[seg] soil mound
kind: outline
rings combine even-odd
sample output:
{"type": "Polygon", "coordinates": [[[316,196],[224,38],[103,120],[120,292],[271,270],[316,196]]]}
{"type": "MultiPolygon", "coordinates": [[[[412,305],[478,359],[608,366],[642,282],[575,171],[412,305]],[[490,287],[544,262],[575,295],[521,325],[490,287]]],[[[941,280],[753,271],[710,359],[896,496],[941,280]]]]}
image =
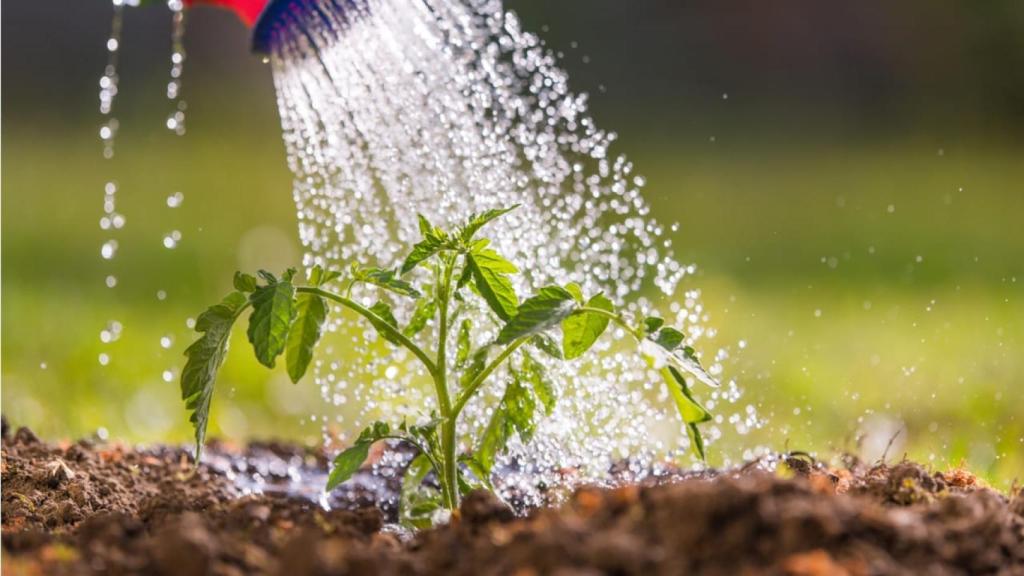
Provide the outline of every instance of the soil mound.
{"type": "MultiPolygon", "coordinates": [[[[682,479],[661,485],[579,489],[564,504],[518,517],[488,493],[472,493],[450,525],[412,535],[387,525],[394,504],[377,499],[371,490],[346,508],[326,509],[309,499],[277,493],[247,494],[226,468],[205,464],[194,470],[184,449],[161,447],[138,449],[91,441],[63,444],[45,444],[24,427],[3,441],[2,467],[3,573],[8,574],[149,574],[200,575],[285,574],[289,576],[340,574],[494,574],[537,575],[783,574],[787,575],[960,574],[1024,575],[1024,495],[1004,495],[985,487],[966,471],[932,472],[914,463],[868,467],[855,463],[836,471],[805,458],[790,459],[784,473],[767,474],[756,467],[682,479]]],[[[285,445],[255,445],[246,449],[273,453],[321,468],[327,464],[321,456],[285,445]]]]}

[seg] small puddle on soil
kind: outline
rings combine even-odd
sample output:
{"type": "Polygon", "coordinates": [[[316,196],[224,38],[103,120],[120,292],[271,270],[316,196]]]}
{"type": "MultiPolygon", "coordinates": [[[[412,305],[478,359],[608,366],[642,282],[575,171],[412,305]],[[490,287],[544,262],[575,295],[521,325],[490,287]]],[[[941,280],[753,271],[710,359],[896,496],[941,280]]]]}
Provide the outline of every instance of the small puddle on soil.
{"type": "MultiPolygon", "coordinates": [[[[407,529],[398,524],[399,503],[403,475],[416,450],[402,443],[389,441],[378,445],[371,454],[374,464],[360,470],[350,479],[329,493],[324,491],[328,477],[328,459],[321,451],[286,444],[253,442],[240,452],[216,443],[204,452],[203,464],[231,481],[238,490],[238,495],[272,495],[302,499],[315,503],[325,510],[355,510],[366,507],[377,507],[382,513],[388,530],[403,536],[410,534],[407,529]]],[[[536,507],[561,503],[570,497],[569,485],[578,484],[572,479],[580,471],[563,469],[561,482],[550,485],[530,472],[529,465],[511,461],[496,469],[492,481],[516,515],[523,516],[536,507]]],[[[711,469],[696,471],[670,466],[645,469],[641,485],[650,486],[695,479],[712,479],[728,473],[711,469]]],[[[601,482],[590,482],[589,486],[610,488],[634,483],[637,475],[637,463],[623,460],[609,469],[601,482]]],[[[754,470],[773,471],[783,456],[772,455],[750,463],[737,473],[748,473],[754,470]]],[[[433,482],[432,475],[424,481],[433,482]]]]}
{"type": "Polygon", "coordinates": [[[324,492],[328,477],[326,456],[314,451],[305,451],[290,445],[252,443],[241,454],[216,445],[204,453],[203,464],[220,473],[233,482],[242,495],[253,494],[269,494],[301,498],[316,503],[324,509],[355,509],[366,506],[377,506],[389,521],[396,521],[401,475],[414,453],[400,445],[389,445],[381,452],[375,465],[359,471],[348,481],[329,493],[324,492]]]}

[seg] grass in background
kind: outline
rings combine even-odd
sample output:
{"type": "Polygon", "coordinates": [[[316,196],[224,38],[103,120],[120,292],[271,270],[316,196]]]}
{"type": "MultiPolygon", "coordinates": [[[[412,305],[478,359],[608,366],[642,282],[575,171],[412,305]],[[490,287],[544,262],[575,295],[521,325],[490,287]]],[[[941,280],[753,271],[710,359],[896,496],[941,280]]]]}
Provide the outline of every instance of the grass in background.
{"type": "MultiPolygon", "coordinates": [[[[859,436],[868,449],[902,429],[890,457],[910,456],[941,468],[961,460],[1005,488],[1024,467],[1024,359],[1024,240],[1018,219],[1024,211],[1022,149],[1006,144],[944,151],[918,142],[819,149],[729,145],[725,136],[703,150],[648,144],[630,154],[650,183],[647,193],[660,220],[682,222],[674,240],[679,254],[702,270],[685,287],[700,287],[719,342],[732,344],[733,355],[726,372],[747,390],[743,400],[769,419],[766,428],[741,437],[729,431],[718,445],[736,460],[756,445],[829,451],[853,448],[859,436]]],[[[228,289],[233,269],[278,268],[298,260],[298,247],[269,255],[260,249],[281,235],[295,239],[289,177],[279,143],[236,152],[217,137],[190,134],[183,140],[127,140],[114,163],[100,162],[97,142],[46,141],[5,133],[3,184],[3,411],[14,424],[28,424],[47,437],[83,435],[104,427],[111,436],[136,441],[188,441],[189,429],[176,387],[184,347],[192,336],[184,320],[228,289]],[[108,234],[98,229],[105,180],[119,180],[118,210],[128,217],[115,261],[101,261],[98,248],[108,234]],[[113,318],[125,326],[120,341],[102,345],[98,332],[113,318]],[[176,228],[184,237],[176,250],[162,248],[162,236],[176,228]],[[164,198],[177,190],[186,196],[181,208],[167,209],[164,198]],[[119,278],[116,289],[102,287],[108,272],[119,278]],[[108,367],[97,362],[102,351],[112,357],[108,367]],[[169,350],[159,345],[165,335],[174,338],[169,350]],[[172,382],[163,381],[163,370],[173,370],[172,382]]],[[[214,405],[212,436],[319,438],[319,425],[307,416],[326,411],[311,380],[292,387],[282,369],[269,375],[243,354],[229,356],[214,405]]]]}

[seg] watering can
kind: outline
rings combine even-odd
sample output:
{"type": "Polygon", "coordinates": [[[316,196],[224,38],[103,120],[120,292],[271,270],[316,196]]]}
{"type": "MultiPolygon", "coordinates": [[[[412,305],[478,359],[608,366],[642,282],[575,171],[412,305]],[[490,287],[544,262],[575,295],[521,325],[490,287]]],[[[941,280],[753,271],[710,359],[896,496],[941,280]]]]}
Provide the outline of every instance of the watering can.
{"type": "MultiPolygon", "coordinates": [[[[254,52],[264,54],[270,51],[279,33],[284,26],[283,22],[299,14],[311,11],[319,11],[319,8],[310,8],[315,4],[307,0],[184,0],[185,6],[206,5],[220,7],[234,11],[245,24],[253,29],[252,47],[254,52]]],[[[337,9],[342,10],[347,6],[355,6],[359,0],[335,0],[333,4],[337,9]]]]}
{"type": "Polygon", "coordinates": [[[269,0],[185,0],[184,3],[188,8],[197,5],[208,5],[233,10],[247,26],[253,27],[256,23],[269,0]]]}

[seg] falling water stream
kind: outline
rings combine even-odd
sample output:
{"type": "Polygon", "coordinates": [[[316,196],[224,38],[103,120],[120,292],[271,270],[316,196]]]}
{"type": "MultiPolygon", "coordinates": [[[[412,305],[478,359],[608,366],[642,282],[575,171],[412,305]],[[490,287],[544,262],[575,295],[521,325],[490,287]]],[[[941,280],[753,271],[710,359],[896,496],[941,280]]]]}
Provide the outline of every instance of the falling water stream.
{"type": "MultiPolygon", "coordinates": [[[[103,146],[102,155],[107,160],[113,159],[115,154],[115,141],[120,125],[114,113],[120,78],[118,66],[122,49],[122,34],[125,10],[128,6],[140,6],[140,0],[112,0],[113,11],[110,34],[106,42],[107,60],[103,74],[99,80],[99,111],[104,120],[99,129],[99,136],[103,146]]],[[[182,0],[167,0],[167,6],[171,13],[171,48],[169,80],[167,85],[166,96],[172,108],[165,122],[166,128],[178,136],[185,135],[185,113],[188,103],[181,97],[182,77],[186,55],[184,47],[185,21],[185,8],[182,0]]],[[[98,224],[107,236],[100,248],[100,256],[105,262],[116,259],[120,246],[115,233],[124,227],[127,221],[125,215],[117,211],[117,194],[120,189],[116,179],[112,178],[104,184],[103,213],[98,224]]],[[[124,327],[120,321],[112,318],[99,333],[101,344],[107,345],[120,339],[124,327]]],[[[162,244],[166,249],[175,249],[182,238],[181,231],[173,230],[162,237],[162,244]]],[[[171,209],[179,207],[185,198],[180,191],[171,193],[167,198],[166,205],[171,209]]],[[[104,279],[104,285],[110,289],[117,288],[120,279],[109,272],[104,279]]],[[[112,359],[111,354],[105,350],[98,355],[98,363],[103,366],[109,365],[112,359]]],[[[160,377],[167,382],[173,381],[175,368],[164,369],[160,377]]],[[[159,347],[169,349],[173,342],[172,336],[168,335],[161,338],[159,347]]],[[[166,299],[166,291],[162,289],[155,294],[158,301],[166,299]]]]}
{"type": "MultiPolygon", "coordinates": [[[[627,158],[611,151],[616,134],[600,128],[588,114],[586,95],[574,93],[554,54],[497,0],[361,0],[338,6],[328,0],[303,0],[303,10],[293,11],[275,37],[270,55],[290,168],[306,265],[342,266],[352,261],[389,267],[418,239],[417,212],[438,224],[451,225],[474,212],[518,204],[522,207],[487,230],[495,246],[522,269],[517,291],[527,295],[546,283],[577,281],[589,292],[603,291],[635,313],[657,310],[676,318],[712,375],[721,376],[727,349],[710,349],[703,343],[713,332],[697,291],[681,289],[681,281],[695,269],[673,258],[671,242],[640,192],[645,183],[627,158]]],[[[556,378],[560,400],[553,414],[542,421],[529,447],[515,441],[505,463],[514,461],[526,484],[564,482],[563,469],[574,468],[579,479],[601,479],[613,464],[627,458],[636,477],[655,471],[666,457],[686,462],[688,443],[663,386],[638,355],[613,344],[623,333],[602,340],[593,359],[549,366],[556,378]]],[[[374,330],[355,329],[334,320],[323,361],[315,364],[316,381],[328,406],[319,420],[330,438],[337,430],[354,431],[372,419],[424,418],[434,402],[425,372],[402,350],[380,358],[374,330]]],[[[709,445],[722,435],[726,421],[741,433],[761,424],[756,413],[736,409],[741,390],[728,379],[721,389],[699,391],[719,417],[708,429],[709,445]]],[[[505,384],[500,374],[487,392],[468,407],[463,433],[482,429],[505,384]]],[[[483,325],[473,334],[476,346],[494,338],[496,325],[483,325]]],[[[395,310],[400,319],[412,312],[408,307],[395,310]]],[[[371,303],[369,292],[357,295],[371,303]]]]}
{"type": "MultiPolygon", "coordinates": [[[[294,193],[305,265],[343,267],[352,261],[387,267],[395,265],[418,238],[417,213],[447,227],[478,211],[519,204],[520,208],[487,228],[495,246],[521,269],[516,292],[526,296],[547,283],[579,282],[587,293],[602,291],[635,315],[654,313],[673,318],[722,387],[698,392],[717,419],[704,430],[709,447],[730,428],[741,434],[764,424],[753,406],[740,407],[741,388],[722,374],[729,350],[710,347],[714,333],[697,291],[680,285],[696,268],[676,261],[665,226],[656,220],[640,191],[646,183],[626,157],[612,151],[617,134],[601,129],[588,114],[587,95],[574,92],[554,53],[497,0],[353,0],[342,7],[331,0],[297,0],[305,9],[290,12],[275,33],[270,54],[289,166],[294,174],[294,193]]],[[[613,466],[618,479],[635,480],[670,469],[665,463],[691,463],[689,442],[665,388],[619,329],[600,341],[588,359],[548,365],[559,399],[553,413],[543,418],[528,446],[513,438],[509,454],[498,463],[499,488],[536,503],[544,498],[534,488],[607,479],[613,466]]],[[[328,444],[374,420],[421,420],[435,407],[428,375],[401,349],[382,356],[376,331],[334,315],[313,372],[326,406],[310,419],[321,424],[328,444]]],[[[115,0],[107,66],[100,84],[101,138],[106,159],[113,157],[117,120],[111,115],[118,84],[117,64],[124,0],[115,0]]],[[[185,14],[180,0],[168,0],[172,16],[172,45],[166,129],[184,135],[186,104],[181,98],[185,14]]],[[[505,386],[505,374],[498,372],[487,390],[467,406],[461,429],[466,441],[484,427],[505,386]]],[[[289,491],[319,495],[320,476],[287,468],[289,491]]],[[[102,228],[111,231],[124,226],[124,217],[115,211],[116,182],[106,184],[102,228]]],[[[494,339],[498,325],[479,321],[472,336],[476,346],[494,339]]],[[[243,490],[264,490],[261,472],[237,475],[243,490]]],[[[100,335],[105,343],[120,338],[122,324],[112,320],[100,335]]],[[[111,237],[100,250],[104,259],[114,259],[118,242],[111,237]]],[[[162,235],[163,246],[173,249],[182,238],[177,230],[162,235]]],[[[168,209],[180,206],[184,196],[176,191],[165,199],[168,209]]],[[[399,301],[395,311],[400,320],[412,312],[399,301]]],[[[355,297],[371,303],[371,293],[356,290],[355,297]]],[[[230,459],[216,464],[228,470],[240,463],[230,459]]],[[[176,376],[173,366],[161,375],[168,382],[176,376]]],[[[159,342],[163,349],[174,344],[170,334],[159,342]]],[[[111,274],[105,281],[111,289],[119,282],[111,274]]]]}

